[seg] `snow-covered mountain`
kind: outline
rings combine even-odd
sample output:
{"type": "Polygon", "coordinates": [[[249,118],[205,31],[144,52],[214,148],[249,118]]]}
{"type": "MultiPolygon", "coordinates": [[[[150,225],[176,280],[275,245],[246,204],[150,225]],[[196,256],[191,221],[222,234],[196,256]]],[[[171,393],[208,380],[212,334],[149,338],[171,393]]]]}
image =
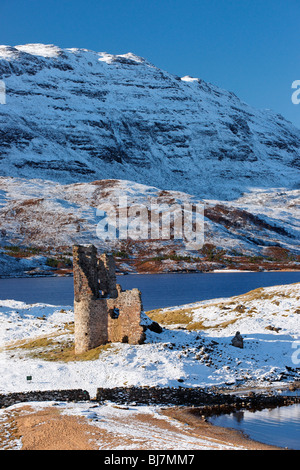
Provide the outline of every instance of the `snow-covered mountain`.
{"type": "Polygon", "coordinates": [[[282,187],[291,190],[299,188],[300,164],[300,131],[282,117],[269,110],[256,110],[239,100],[234,94],[207,83],[187,76],[180,78],[161,70],[145,60],[132,54],[114,55],[79,49],[61,49],[53,45],[30,44],[14,47],[0,46],[0,78],[6,85],[6,105],[0,105],[0,175],[27,178],[38,178],[64,183],[88,182],[110,178],[129,180],[167,190],[183,191],[202,198],[229,200],[240,196],[249,189],[282,187]]]}

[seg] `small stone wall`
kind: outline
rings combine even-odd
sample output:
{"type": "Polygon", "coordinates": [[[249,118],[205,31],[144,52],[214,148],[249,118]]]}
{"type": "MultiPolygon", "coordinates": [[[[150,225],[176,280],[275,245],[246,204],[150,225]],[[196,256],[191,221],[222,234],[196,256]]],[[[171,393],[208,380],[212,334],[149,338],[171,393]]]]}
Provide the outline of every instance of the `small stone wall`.
{"type": "Polygon", "coordinates": [[[250,409],[257,410],[272,407],[283,406],[300,403],[300,396],[271,395],[255,394],[253,393],[248,396],[238,396],[231,394],[209,393],[200,388],[189,388],[181,387],[177,388],[163,387],[118,387],[114,388],[98,388],[95,400],[102,404],[105,400],[120,404],[131,404],[162,405],[196,407],[201,407],[201,413],[206,415],[211,414],[216,414],[228,412],[238,409],[250,409]]]}
{"type": "Polygon", "coordinates": [[[34,391],[28,392],[12,393],[5,395],[0,395],[0,408],[8,407],[18,403],[35,401],[52,402],[78,402],[87,401],[101,404],[107,401],[118,404],[126,405],[130,404],[143,405],[174,406],[179,406],[192,407],[190,411],[194,410],[195,414],[200,414],[202,416],[208,416],[226,413],[242,409],[259,410],[281,406],[288,406],[296,403],[300,403],[300,396],[269,395],[257,394],[252,393],[247,396],[238,396],[229,394],[213,393],[209,393],[200,388],[189,388],[181,387],[177,388],[167,387],[117,387],[115,388],[98,388],[96,397],[92,399],[87,391],[81,389],[67,390],[34,391]]]}
{"type": "Polygon", "coordinates": [[[80,389],[76,389],[74,390],[60,390],[40,391],[36,391],[11,393],[6,395],[2,394],[0,396],[0,408],[11,406],[18,403],[34,401],[62,401],[71,402],[88,401],[90,400],[90,396],[88,392],[80,389]]]}
{"type": "MultiPolygon", "coordinates": [[[[101,403],[107,400],[115,403],[124,404],[130,404],[130,403],[151,405],[197,406],[200,406],[209,403],[218,403],[222,402],[221,395],[213,394],[205,392],[202,388],[189,388],[181,387],[177,388],[167,387],[118,387],[114,388],[97,388],[96,402],[97,401],[101,403]]],[[[230,395],[226,396],[229,403],[234,402],[234,397],[230,395]]]]}

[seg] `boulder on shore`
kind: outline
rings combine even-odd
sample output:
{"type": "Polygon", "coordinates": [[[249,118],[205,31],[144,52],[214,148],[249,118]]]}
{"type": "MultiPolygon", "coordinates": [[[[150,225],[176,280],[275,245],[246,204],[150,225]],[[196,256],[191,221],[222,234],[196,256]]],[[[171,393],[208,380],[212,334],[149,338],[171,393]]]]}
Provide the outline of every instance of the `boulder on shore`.
{"type": "Polygon", "coordinates": [[[243,339],[240,333],[241,332],[236,332],[236,334],[232,340],[231,343],[232,345],[239,348],[243,348],[243,339]]]}

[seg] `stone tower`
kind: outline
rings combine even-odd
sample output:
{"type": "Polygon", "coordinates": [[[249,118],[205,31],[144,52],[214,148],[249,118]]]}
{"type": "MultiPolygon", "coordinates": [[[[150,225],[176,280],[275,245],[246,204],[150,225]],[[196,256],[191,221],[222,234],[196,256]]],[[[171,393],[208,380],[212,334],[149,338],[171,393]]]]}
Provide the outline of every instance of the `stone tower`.
{"type": "Polygon", "coordinates": [[[140,290],[136,289],[123,291],[120,285],[116,284],[115,265],[113,257],[106,254],[97,257],[97,249],[92,245],[73,245],[74,299],[75,327],[75,353],[79,354],[109,342],[126,342],[132,344],[142,344],[145,338],[144,329],[141,323],[141,313],[143,309],[140,290]]]}

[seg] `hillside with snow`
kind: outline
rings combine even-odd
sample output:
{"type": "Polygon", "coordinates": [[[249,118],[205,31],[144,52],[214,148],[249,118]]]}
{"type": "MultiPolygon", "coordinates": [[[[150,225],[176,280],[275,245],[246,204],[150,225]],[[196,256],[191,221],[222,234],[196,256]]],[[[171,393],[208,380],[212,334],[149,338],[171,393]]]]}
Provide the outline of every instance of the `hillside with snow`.
{"type": "Polygon", "coordinates": [[[257,289],[246,294],[229,298],[214,299],[147,312],[141,317],[145,325],[149,318],[159,321],[164,330],[160,334],[147,330],[145,344],[137,345],[114,343],[94,350],[92,357],[74,357],[74,312],[71,306],[57,306],[42,304],[28,304],[12,300],[0,301],[1,340],[0,367],[1,378],[0,393],[37,390],[74,389],[82,388],[94,396],[98,387],[154,386],[165,387],[258,387],[265,388],[277,386],[284,387],[299,379],[299,333],[300,329],[299,284],[257,289]],[[243,349],[234,347],[231,342],[237,330],[245,340],[243,349]],[[26,376],[31,376],[32,380],[28,381],[26,376]]]}
{"type": "Polygon", "coordinates": [[[6,85],[6,105],[0,105],[0,174],[5,177],[36,178],[68,184],[106,179],[122,179],[157,187],[163,190],[181,191],[206,199],[232,200],[252,190],[282,188],[293,191],[299,187],[300,130],[271,110],[255,110],[232,93],[205,82],[188,76],[181,78],[161,70],[146,60],[133,54],[115,55],[82,49],[61,49],[55,45],[28,44],[14,47],[0,46],[0,78],[6,85]]]}
{"type": "MultiPolygon", "coordinates": [[[[156,187],[123,180],[103,180],[86,183],[64,184],[51,181],[0,177],[0,276],[10,276],[51,273],[52,267],[45,265],[49,257],[59,264],[64,264],[57,258],[62,252],[69,265],[64,267],[71,269],[72,245],[90,243],[96,245],[99,251],[110,251],[114,253],[120,271],[133,272],[208,271],[215,269],[234,268],[251,270],[290,269],[300,269],[299,235],[300,229],[299,202],[300,190],[265,191],[261,190],[254,191],[234,201],[199,200],[193,195],[178,191],[163,191],[156,187]],[[166,213],[177,207],[189,208],[194,204],[204,205],[203,236],[204,246],[196,251],[187,244],[184,238],[158,239],[151,238],[152,212],[147,219],[148,224],[146,237],[136,240],[118,238],[106,239],[100,237],[96,227],[100,222],[98,208],[109,214],[113,208],[117,210],[120,198],[125,198],[129,207],[146,208],[150,211],[152,207],[165,208],[166,213]]],[[[128,219],[128,226],[134,219],[135,213],[128,219]]],[[[118,219],[111,221],[118,226],[118,219]]],[[[182,215],[180,210],[176,220],[182,215]]]]}

